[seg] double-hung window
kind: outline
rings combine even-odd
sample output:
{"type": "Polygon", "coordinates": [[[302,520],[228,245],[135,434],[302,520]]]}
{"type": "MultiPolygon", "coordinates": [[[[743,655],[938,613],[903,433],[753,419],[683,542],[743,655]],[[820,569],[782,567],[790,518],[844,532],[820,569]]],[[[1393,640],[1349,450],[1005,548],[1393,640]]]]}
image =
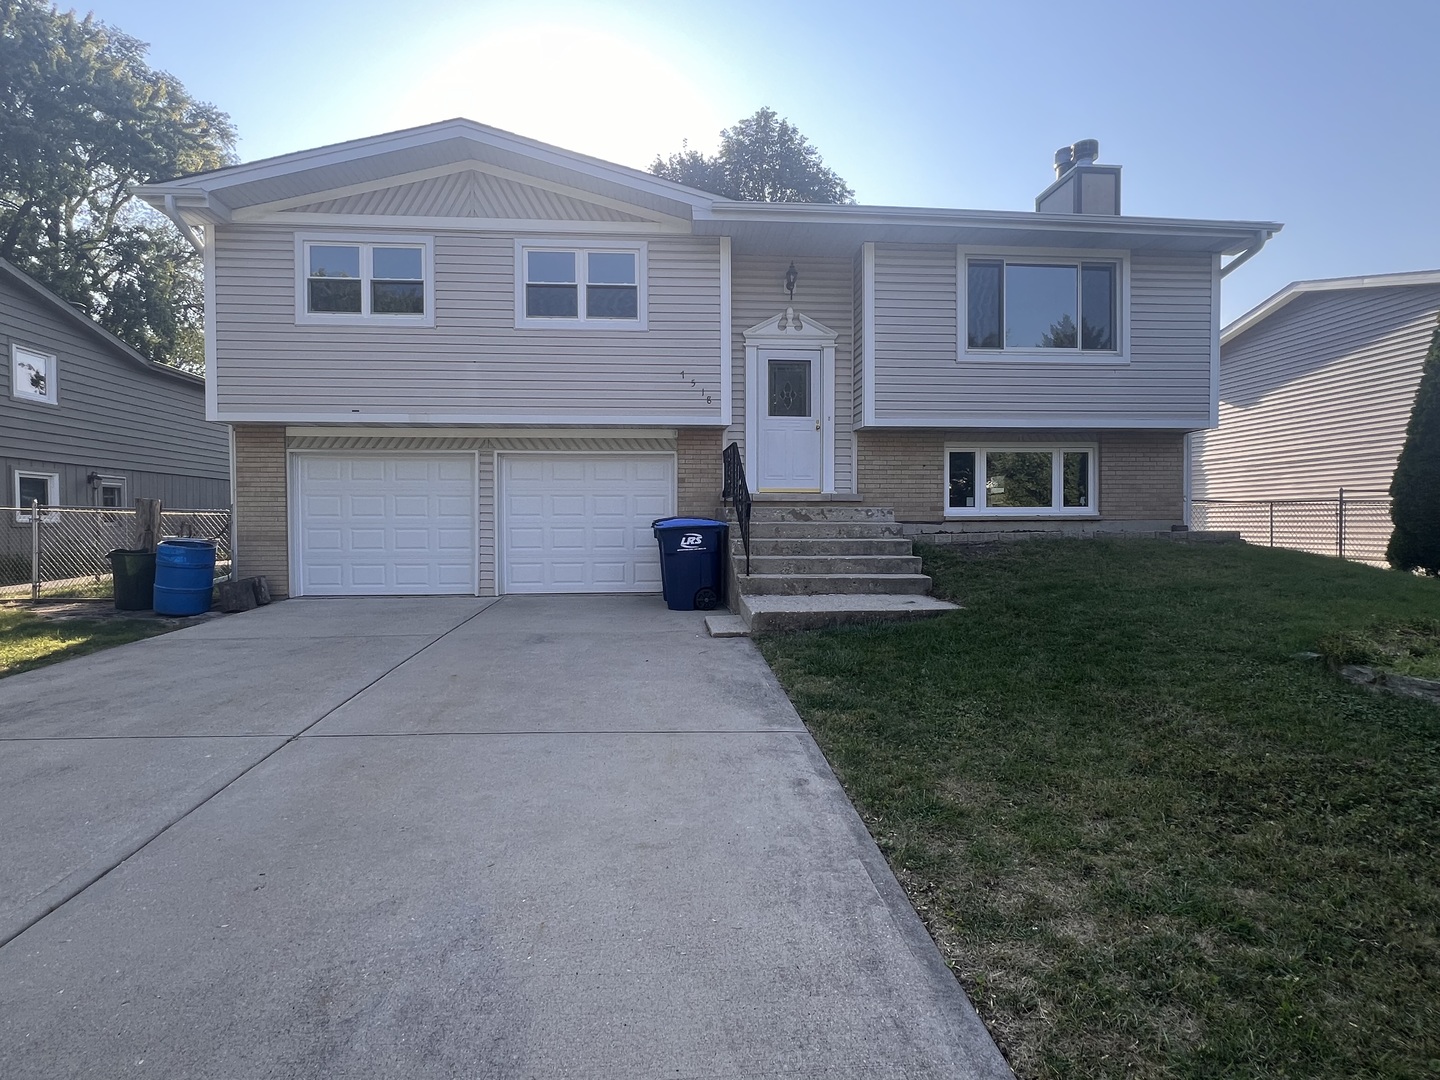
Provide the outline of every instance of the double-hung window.
{"type": "Polygon", "coordinates": [[[342,236],[311,236],[297,238],[297,322],[315,324],[434,325],[432,244],[428,238],[354,238],[342,236]]]}
{"type": "Polygon", "coordinates": [[[1073,258],[1021,255],[990,255],[962,254],[961,291],[963,352],[1058,360],[1089,355],[1112,358],[1122,352],[1124,261],[1119,258],[1073,258]]]}
{"type": "Polygon", "coordinates": [[[517,327],[587,327],[593,329],[643,329],[647,318],[645,280],[646,254],[644,245],[631,245],[583,247],[517,244],[517,327]]]}
{"type": "Polygon", "coordinates": [[[1098,514],[1096,483],[1096,451],[1094,445],[1067,445],[1008,444],[985,446],[947,446],[946,451],[946,516],[1082,516],[1098,514]]]}

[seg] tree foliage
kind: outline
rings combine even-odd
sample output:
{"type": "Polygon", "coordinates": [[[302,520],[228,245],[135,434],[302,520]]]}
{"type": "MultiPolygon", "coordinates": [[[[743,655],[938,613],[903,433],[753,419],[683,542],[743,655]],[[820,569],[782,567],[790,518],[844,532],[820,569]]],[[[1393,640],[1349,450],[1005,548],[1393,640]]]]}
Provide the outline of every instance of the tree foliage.
{"type": "Polygon", "coordinates": [[[1436,326],[1423,364],[1421,378],[1407,428],[1406,437],[1390,487],[1392,503],[1391,512],[1394,529],[1387,551],[1389,563],[1399,570],[1418,571],[1431,576],[1440,575],[1440,325],[1436,326]]]}
{"type": "Polygon", "coordinates": [[[167,219],[131,197],[131,186],[218,167],[232,161],[235,134],[227,114],[191,98],[176,78],[147,66],[147,45],[92,18],[57,11],[45,0],[0,0],[0,254],[60,295],[82,306],[109,330],[150,358],[192,368],[200,363],[202,301],[200,260],[167,219]]]}
{"type": "Polygon", "coordinates": [[[765,107],[731,127],[722,130],[719,153],[709,157],[686,146],[668,158],[656,157],[649,170],[655,175],[731,199],[748,201],[822,203],[853,203],[854,191],[832,170],[825,166],[818,150],[788,120],[779,117],[773,109],[765,107]]]}

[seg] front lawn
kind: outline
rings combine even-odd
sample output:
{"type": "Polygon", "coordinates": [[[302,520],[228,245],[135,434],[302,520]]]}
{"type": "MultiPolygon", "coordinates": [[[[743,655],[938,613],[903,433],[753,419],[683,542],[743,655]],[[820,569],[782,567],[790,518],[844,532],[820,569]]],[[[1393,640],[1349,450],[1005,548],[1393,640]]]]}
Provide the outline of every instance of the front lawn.
{"type": "Polygon", "coordinates": [[[758,641],[1018,1075],[1026,1077],[1432,1077],[1440,1074],[1440,707],[1350,686],[1304,653],[1334,634],[1440,619],[1440,583],[1291,551],[1140,541],[1032,541],[981,552],[933,548],[922,551],[937,592],[967,609],[929,622],[765,637],[758,641]]]}
{"type": "Polygon", "coordinates": [[[0,677],[53,663],[76,656],[166,632],[176,628],[175,623],[148,618],[109,617],[56,620],[43,618],[22,607],[0,607],[0,677]]]}

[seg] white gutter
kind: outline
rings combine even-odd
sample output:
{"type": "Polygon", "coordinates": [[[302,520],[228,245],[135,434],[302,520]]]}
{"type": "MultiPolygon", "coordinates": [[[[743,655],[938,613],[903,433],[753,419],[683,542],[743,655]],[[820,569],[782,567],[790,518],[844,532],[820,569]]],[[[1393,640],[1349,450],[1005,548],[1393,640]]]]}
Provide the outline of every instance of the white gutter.
{"type": "Polygon", "coordinates": [[[1219,270],[1222,278],[1246,262],[1260,251],[1274,234],[1273,230],[1256,233],[1255,241],[1219,270]]]}
{"type": "Polygon", "coordinates": [[[196,252],[203,255],[204,251],[204,245],[192,228],[183,218],[176,205],[174,194],[166,194],[164,198],[165,213],[177,227],[182,235],[196,252]]]}

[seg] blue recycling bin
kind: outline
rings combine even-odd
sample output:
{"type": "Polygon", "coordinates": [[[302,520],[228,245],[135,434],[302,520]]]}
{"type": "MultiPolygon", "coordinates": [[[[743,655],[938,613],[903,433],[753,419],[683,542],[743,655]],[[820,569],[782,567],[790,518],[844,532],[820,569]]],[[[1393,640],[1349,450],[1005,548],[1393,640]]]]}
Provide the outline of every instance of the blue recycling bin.
{"type": "Polygon", "coordinates": [[[664,597],[670,610],[712,610],[725,599],[725,562],[728,544],[728,526],[726,522],[701,518],[672,517],[652,521],[652,529],[659,543],[664,597]]]}

